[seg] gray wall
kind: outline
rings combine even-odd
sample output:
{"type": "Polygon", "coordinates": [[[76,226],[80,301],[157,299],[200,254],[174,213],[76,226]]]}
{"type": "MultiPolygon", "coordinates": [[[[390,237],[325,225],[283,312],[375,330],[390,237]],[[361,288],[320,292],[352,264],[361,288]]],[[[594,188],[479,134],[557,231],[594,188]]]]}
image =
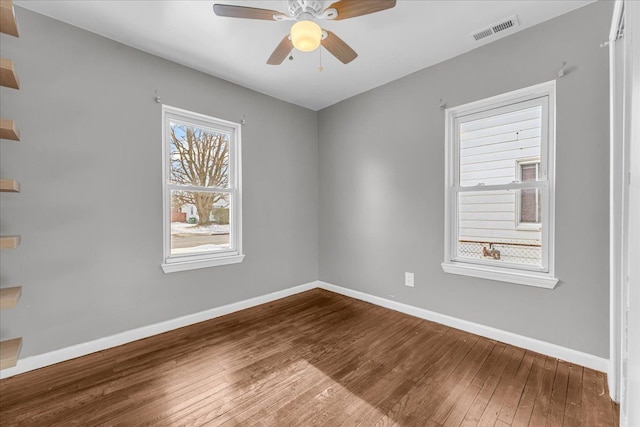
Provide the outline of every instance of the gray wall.
{"type": "Polygon", "coordinates": [[[21,37],[1,36],[2,56],[14,60],[22,83],[20,91],[2,88],[1,117],[15,119],[22,133],[22,143],[1,142],[0,175],[20,180],[22,194],[1,194],[0,226],[3,234],[21,234],[23,242],[17,250],[2,251],[0,277],[3,286],[23,284],[23,296],[17,308],[1,311],[1,337],[24,337],[22,357],[34,355],[316,280],[317,276],[317,114],[212,77],[17,7],[21,37]],[[243,130],[244,251],[247,256],[242,264],[167,274],[162,273],[161,106],[153,101],[156,88],[166,104],[233,121],[247,118],[243,130]]]}
{"type": "Polygon", "coordinates": [[[598,46],[607,39],[613,2],[598,2],[347,100],[321,111],[318,118],[320,175],[319,278],[324,281],[608,358],[608,50],[598,46]],[[557,82],[557,127],[556,272],[561,281],[554,291],[447,274],[442,271],[444,232],[444,113],[437,108],[441,97],[452,107],[553,79],[563,60],[568,62],[571,71],[557,82]],[[404,271],[415,272],[416,288],[403,287],[404,271]]]}
{"type": "Polygon", "coordinates": [[[21,180],[23,193],[0,195],[0,226],[3,234],[20,233],[24,239],[20,249],[2,252],[0,270],[1,285],[22,284],[24,295],[16,309],[1,311],[1,337],[24,336],[23,358],[315,280],[321,280],[605,357],[608,351],[608,53],[598,45],[607,39],[611,2],[599,2],[350,99],[317,113],[245,89],[17,7],[21,38],[1,35],[2,56],[14,59],[22,82],[20,91],[1,88],[1,116],[15,119],[21,128],[23,143],[0,142],[0,175],[21,180]],[[563,60],[572,68],[557,84],[557,276],[562,280],[554,291],[444,274],[439,266],[443,256],[444,116],[437,106],[441,97],[454,106],[552,79],[563,60]],[[162,274],[161,155],[160,105],[152,101],[155,88],[167,104],[234,121],[247,120],[243,128],[244,251],[247,256],[242,264],[169,274],[162,274]],[[403,287],[403,271],[416,272],[416,288],[403,287]]]}

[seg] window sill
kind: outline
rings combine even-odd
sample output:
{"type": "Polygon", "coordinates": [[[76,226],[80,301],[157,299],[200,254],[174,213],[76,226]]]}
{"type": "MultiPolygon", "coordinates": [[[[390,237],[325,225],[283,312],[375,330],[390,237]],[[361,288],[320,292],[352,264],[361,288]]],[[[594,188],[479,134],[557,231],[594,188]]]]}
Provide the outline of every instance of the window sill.
{"type": "Polygon", "coordinates": [[[549,289],[553,289],[560,279],[544,273],[526,272],[522,271],[504,270],[485,266],[464,264],[449,262],[445,262],[441,264],[444,271],[448,273],[473,277],[512,283],[549,289]]]}
{"type": "Polygon", "coordinates": [[[205,268],[240,263],[244,260],[244,255],[240,254],[241,255],[236,255],[214,258],[203,260],[186,261],[169,263],[165,263],[161,265],[164,273],[168,273],[205,268]]]}

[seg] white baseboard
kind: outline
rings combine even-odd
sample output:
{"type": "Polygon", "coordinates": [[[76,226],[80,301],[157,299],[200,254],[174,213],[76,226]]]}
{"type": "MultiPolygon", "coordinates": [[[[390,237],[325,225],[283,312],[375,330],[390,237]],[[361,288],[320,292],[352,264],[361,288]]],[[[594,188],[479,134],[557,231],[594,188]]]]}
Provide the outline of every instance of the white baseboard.
{"type": "Polygon", "coordinates": [[[609,360],[596,356],[521,335],[449,316],[413,306],[327,283],[319,280],[318,287],[327,290],[417,317],[445,325],[468,332],[512,345],[603,372],[608,372],[609,360]]]}
{"type": "Polygon", "coordinates": [[[283,290],[162,322],[127,331],[110,336],[41,354],[20,359],[15,367],[0,371],[0,378],[6,378],[23,373],[145,338],[182,327],[208,320],[316,288],[320,288],[420,318],[432,321],[465,331],[543,354],[603,372],[608,372],[609,360],[603,358],[502,330],[445,315],[361,292],[319,281],[315,281],[283,290]]]}
{"type": "Polygon", "coordinates": [[[45,353],[20,359],[15,367],[0,370],[0,378],[6,378],[26,372],[117,346],[193,324],[208,320],[279,299],[319,287],[316,281],[234,303],[146,326],[127,331],[110,336],[60,349],[45,353]]]}

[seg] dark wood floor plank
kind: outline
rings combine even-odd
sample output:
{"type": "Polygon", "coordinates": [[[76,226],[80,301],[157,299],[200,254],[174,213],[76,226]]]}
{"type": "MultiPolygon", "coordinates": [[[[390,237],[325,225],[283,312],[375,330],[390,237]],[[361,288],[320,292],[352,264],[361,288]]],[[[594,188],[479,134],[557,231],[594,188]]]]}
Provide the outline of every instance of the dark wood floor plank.
{"type": "Polygon", "coordinates": [[[444,420],[440,419],[433,419],[437,422],[441,422],[445,426],[456,427],[460,425],[482,388],[505,349],[507,345],[500,343],[496,343],[492,352],[485,362],[480,370],[476,375],[460,397],[456,401],[444,420]]]}
{"type": "Polygon", "coordinates": [[[377,354],[362,354],[373,362],[373,368],[369,375],[360,377],[349,383],[341,381],[339,382],[349,390],[348,396],[325,408],[320,416],[310,420],[314,424],[320,424],[323,419],[326,425],[339,426],[346,422],[359,407],[379,403],[378,396],[388,390],[388,387],[397,388],[416,374],[412,370],[422,365],[416,361],[420,354],[429,354],[432,347],[441,336],[439,327],[434,329],[430,324],[428,329],[424,329],[425,323],[421,322],[422,328],[417,326],[400,342],[392,344],[390,348],[377,354]]]}
{"type": "Polygon", "coordinates": [[[596,411],[598,406],[597,403],[597,397],[598,393],[596,372],[588,368],[584,368],[583,375],[582,398],[581,417],[582,425],[587,426],[598,426],[597,421],[598,419],[596,411]]]}
{"type": "Polygon", "coordinates": [[[313,425],[327,425],[334,409],[339,411],[342,403],[348,402],[351,394],[360,395],[372,378],[377,378],[393,368],[389,363],[385,365],[385,358],[391,364],[398,363],[402,350],[406,348],[407,340],[412,337],[418,322],[408,328],[400,329],[392,336],[378,337],[375,342],[364,351],[353,350],[353,365],[348,371],[338,375],[331,374],[335,369],[335,364],[325,360],[320,360],[314,365],[325,374],[332,377],[339,383],[339,387],[330,387],[323,390],[312,399],[314,410],[301,413],[294,415],[297,423],[313,425]],[[395,353],[395,357],[389,356],[395,353]]]}
{"type": "MultiPolygon", "coordinates": [[[[439,387],[445,387],[451,384],[447,380],[478,342],[478,337],[472,335],[468,335],[462,339],[461,345],[447,355],[447,359],[440,369],[439,369],[430,376],[421,378],[414,388],[388,413],[379,421],[384,424],[389,421],[403,425],[423,425],[427,423],[428,417],[423,414],[423,409],[425,409],[425,403],[429,404],[429,410],[431,404],[438,403],[444,393],[448,392],[447,388],[440,389],[441,393],[437,393],[439,387]],[[434,402],[431,398],[425,401],[423,396],[429,396],[433,394],[438,400],[434,402]]],[[[480,346],[486,346],[488,340],[483,340],[485,342],[480,346]]]]}
{"type": "MultiPolygon", "coordinates": [[[[267,368],[260,366],[261,360],[267,356],[280,357],[285,357],[281,363],[284,368],[295,359],[313,354],[322,354],[326,356],[326,352],[339,353],[339,348],[327,347],[326,343],[335,339],[339,341],[342,336],[348,337],[350,327],[357,329],[368,319],[364,318],[351,321],[340,318],[341,324],[335,324],[326,318],[322,321],[329,324],[327,329],[320,325],[316,329],[316,333],[322,334],[322,330],[330,338],[307,344],[305,339],[282,340],[276,345],[271,345],[261,352],[252,351],[253,347],[252,343],[247,343],[241,354],[253,354],[253,362],[262,372],[268,372],[267,368]],[[256,354],[260,356],[256,360],[256,354]],[[290,350],[295,347],[295,351],[290,350]]],[[[135,408],[135,414],[131,417],[124,415],[116,418],[126,420],[135,419],[160,421],[164,417],[171,416],[175,413],[193,411],[192,405],[196,405],[201,401],[203,405],[209,400],[224,396],[227,392],[223,389],[215,389],[209,386],[207,391],[190,390],[190,385],[182,388],[178,387],[175,395],[170,395],[144,406],[135,408]],[[180,401],[171,405],[172,400],[180,401]]],[[[244,387],[259,379],[255,377],[249,365],[239,364],[235,366],[227,366],[224,373],[233,376],[233,381],[226,385],[230,387],[244,387]]],[[[207,388],[207,384],[220,382],[220,378],[212,377],[202,386],[207,388]]],[[[375,307],[367,306],[361,310],[375,310],[375,307]]]]}
{"type": "Polygon", "coordinates": [[[564,425],[571,426],[579,426],[581,423],[582,403],[583,367],[569,363],[569,376],[567,388],[567,393],[565,403],[565,408],[564,425]]]}
{"type": "Polygon", "coordinates": [[[441,426],[451,411],[463,392],[476,376],[492,352],[495,347],[496,343],[488,340],[480,340],[477,345],[473,347],[461,364],[460,368],[455,370],[447,379],[443,387],[439,386],[428,403],[420,408],[421,417],[441,426]]]}
{"type": "Polygon", "coordinates": [[[588,398],[587,405],[591,406],[590,414],[593,414],[593,417],[589,417],[585,420],[585,424],[593,420],[593,425],[605,427],[612,427],[614,422],[611,401],[609,397],[609,388],[607,383],[607,379],[604,373],[585,368],[585,371],[589,371],[587,375],[588,381],[592,381],[592,378],[595,377],[595,397],[588,398]]]}
{"type": "Polygon", "coordinates": [[[430,348],[423,349],[423,357],[416,359],[416,364],[401,366],[396,372],[405,379],[392,393],[387,392],[383,398],[379,398],[376,407],[361,408],[360,414],[353,413],[357,417],[350,422],[345,421],[344,425],[370,426],[380,422],[392,423],[393,417],[387,416],[405,404],[406,397],[419,383],[433,381],[442,367],[446,365],[450,358],[466,341],[467,334],[456,330],[449,330],[438,343],[430,348]],[[418,366],[419,370],[415,371],[418,366]]]}
{"type": "Polygon", "coordinates": [[[613,425],[615,426],[619,426],[620,424],[620,404],[612,400],[610,401],[611,405],[611,410],[613,414],[613,425]]]}
{"type": "MultiPolygon", "coordinates": [[[[115,424],[109,420],[108,425],[153,424],[160,423],[160,421],[205,399],[210,400],[214,404],[219,406],[223,404],[225,398],[233,399],[242,394],[242,390],[255,390],[292,381],[299,377],[308,367],[302,362],[289,360],[279,355],[274,355],[273,363],[264,359],[250,367],[245,367],[241,371],[228,372],[226,377],[209,377],[194,384],[185,385],[183,388],[186,392],[179,391],[153,401],[138,408],[130,409],[128,412],[114,418],[115,424]]],[[[207,375],[204,371],[201,375],[207,375]]]]}
{"type": "Polygon", "coordinates": [[[414,337],[405,342],[395,362],[389,364],[385,357],[378,360],[386,367],[384,374],[374,378],[374,383],[368,385],[364,383],[358,394],[359,398],[365,401],[369,405],[362,405],[355,396],[342,407],[336,408],[338,413],[331,420],[333,425],[343,425],[347,426],[361,424],[369,412],[374,411],[380,416],[393,407],[398,402],[393,400],[393,396],[403,396],[407,390],[415,384],[416,377],[415,366],[428,366],[436,362],[441,353],[434,351],[434,346],[445,347],[451,340],[456,338],[451,330],[440,325],[434,328],[429,324],[423,322],[416,328],[414,337]],[[443,337],[449,332],[449,338],[443,337]]]}
{"type": "MultiPolygon", "coordinates": [[[[415,319],[399,316],[396,312],[383,311],[380,315],[381,325],[377,331],[371,328],[362,330],[358,338],[353,341],[343,341],[335,343],[332,347],[325,349],[325,353],[316,353],[313,357],[309,356],[304,360],[306,361],[310,358],[311,365],[323,361],[348,373],[355,369],[357,361],[353,354],[345,358],[345,350],[352,346],[359,348],[360,346],[369,347],[374,343],[387,336],[385,332],[407,325],[412,326],[416,324],[415,319]],[[337,362],[343,363],[341,367],[337,362]]],[[[234,390],[235,399],[230,402],[227,395],[222,401],[218,400],[214,404],[211,398],[206,398],[186,409],[170,416],[165,422],[169,424],[178,423],[187,425],[208,423],[215,419],[220,417],[234,407],[244,403],[246,398],[251,399],[251,395],[245,397],[246,392],[245,388],[234,390]]],[[[336,331],[331,331],[330,340],[334,343],[333,335],[336,331]]]]}
{"type": "Polygon", "coordinates": [[[546,424],[548,426],[562,426],[564,422],[565,409],[569,375],[569,363],[562,361],[558,361],[550,402],[549,413],[546,424]]]}
{"type": "Polygon", "coordinates": [[[604,373],[591,370],[596,374],[596,388],[597,394],[595,404],[595,417],[597,426],[612,427],[614,424],[614,417],[612,411],[611,399],[609,397],[609,391],[606,376],[604,373]]]}
{"type": "MultiPolygon", "coordinates": [[[[235,338],[240,339],[241,346],[237,345],[233,334],[230,334],[224,342],[215,347],[218,351],[213,355],[202,352],[210,348],[197,347],[200,359],[204,356],[211,361],[214,368],[219,372],[230,369],[230,363],[241,366],[255,362],[255,355],[248,357],[252,352],[241,352],[251,342],[257,341],[250,333],[235,338]]],[[[153,396],[148,393],[149,387],[144,387],[140,390],[124,389],[123,392],[132,397],[126,401],[119,400],[118,402],[113,401],[117,396],[109,396],[85,407],[85,410],[92,414],[92,418],[88,421],[98,420],[109,415],[102,412],[108,408],[112,414],[117,414],[126,417],[126,409],[119,406],[125,404],[138,410],[144,401],[140,394],[147,400],[153,400],[153,396]]],[[[154,371],[160,372],[163,378],[169,382],[178,393],[184,393],[189,391],[189,387],[197,386],[200,381],[190,381],[193,376],[206,372],[213,376],[214,372],[205,371],[195,366],[196,371],[192,372],[186,369],[182,363],[184,359],[175,371],[177,376],[185,378],[189,381],[188,386],[184,386],[178,381],[170,376],[171,372],[163,367],[154,371]]],[[[265,345],[269,352],[273,347],[273,343],[269,340],[265,345]]],[[[160,393],[168,393],[167,387],[156,389],[160,393]]],[[[294,329],[291,335],[290,339],[298,339],[294,329]]],[[[282,332],[279,336],[281,343],[285,337],[282,332]]],[[[264,338],[273,334],[262,334],[264,338]]],[[[285,328],[286,333],[290,332],[290,328],[285,328]]],[[[194,358],[189,355],[187,361],[194,358]]],[[[73,421],[62,418],[61,421],[73,421]]],[[[201,359],[195,361],[201,364],[201,359]]],[[[262,358],[266,355],[261,353],[262,358]]]]}
{"type": "MultiPolygon", "coordinates": [[[[435,351],[426,351],[421,347],[420,358],[415,360],[415,364],[406,364],[402,363],[394,368],[393,372],[390,375],[395,378],[399,378],[401,381],[396,393],[390,393],[391,389],[387,388],[380,394],[373,395],[379,400],[378,406],[382,407],[391,405],[394,397],[404,395],[404,391],[413,386],[415,383],[414,379],[408,380],[407,369],[415,369],[416,366],[429,366],[432,360],[437,360],[438,355],[442,353],[443,348],[448,348],[450,342],[454,341],[459,336],[459,332],[439,325],[436,328],[439,348],[435,351]]],[[[293,400],[289,402],[274,413],[268,414],[264,420],[267,423],[260,422],[260,425],[289,425],[295,422],[300,414],[304,414],[305,410],[304,408],[311,399],[323,390],[327,389],[327,384],[319,384],[313,388],[302,393],[293,400]]],[[[368,405],[364,405],[358,408],[366,414],[371,407],[368,405]]],[[[333,376],[335,378],[348,374],[348,368],[333,376]]],[[[428,331],[432,327],[423,323],[420,328],[428,331]]],[[[427,339],[421,345],[429,345],[436,344],[427,339]]],[[[346,425],[354,425],[354,422],[346,425]]],[[[412,371],[411,376],[416,374],[412,371]]]]}
{"type": "Polygon", "coordinates": [[[10,378],[0,381],[0,425],[71,426],[205,425],[216,426],[258,425],[263,426],[423,426],[493,425],[501,427],[527,425],[618,426],[617,405],[610,401],[604,374],[376,306],[326,291],[317,289],[10,378]]]}
{"type": "MultiPolygon", "coordinates": [[[[354,364],[344,373],[336,371],[337,367],[343,364],[344,360],[336,360],[332,362],[325,358],[312,360],[313,366],[319,376],[325,376],[334,379],[333,384],[325,388],[315,396],[322,403],[314,410],[299,414],[296,418],[297,423],[313,425],[319,424],[336,425],[335,420],[331,419],[331,415],[337,415],[342,411],[341,404],[345,404],[354,396],[361,395],[365,387],[369,386],[372,379],[382,375],[396,364],[404,349],[417,342],[414,332],[420,321],[412,321],[401,326],[397,325],[396,334],[385,339],[377,337],[366,352],[358,352],[352,360],[354,364]],[[341,384],[336,390],[335,383],[341,384]],[[309,415],[309,420],[305,419],[309,415]]],[[[247,402],[243,416],[233,418],[243,422],[255,415],[258,411],[253,403],[247,402]]],[[[228,421],[230,415],[226,414],[216,419],[216,425],[228,421]]],[[[281,396],[275,395],[271,400],[277,404],[281,396]]],[[[270,401],[260,406],[273,405],[270,401]]]]}
{"type": "Polygon", "coordinates": [[[512,347],[508,347],[502,354],[498,362],[495,364],[490,373],[466,414],[460,425],[465,426],[474,426],[478,425],[487,405],[489,402],[500,380],[504,371],[519,349],[512,347]]]}
{"type": "Polygon", "coordinates": [[[479,421],[478,425],[483,426],[493,426],[498,420],[499,415],[507,397],[507,393],[512,385],[525,354],[525,350],[519,349],[514,351],[511,358],[508,362],[506,367],[501,376],[496,387],[487,404],[479,421]]]}
{"type": "Polygon", "coordinates": [[[409,380],[400,387],[401,393],[387,394],[387,397],[381,401],[377,407],[365,413],[365,415],[357,420],[356,425],[363,426],[367,426],[379,424],[393,424],[393,414],[397,412],[406,405],[410,394],[422,383],[429,383],[435,380],[439,373],[449,362],[453,354],[459,351],[467,342],[468,334],[453,329],[450,333],[445,334],[443,341],[431,351],[429,352],[430,356],[427,362],[413,366],[414,373],[406,376],[409,380]],[[416,374],[415,367],[421,368],[416,374]]]}
{"type": "Polygon", "coordinates": [[[542,427],[546,424],[550,409],[550,402],[556,371],[558,360],[550,357],[546,357],[545,364],[539,391],[536,397],[533,410],[530,418],[529,425],[533,427],[542,427]]]}
{"type": "Polygon", "coordinates": [[[546,357],[537,353],[530,371],[516,411],[512,425],[529,425],[535,404],[537,398],[543,386],[542,382],[545,371],[545,367],[546,357]]]}
{"type": "Polygon", "coordinates": [[[510,425],[513,421],[514,416],[519,403],[536,354],[530,351],[526,351],[515,377],[512,383],[508,387],[506,391],[506,397],[497,420],[503,423],[510,425]]]}

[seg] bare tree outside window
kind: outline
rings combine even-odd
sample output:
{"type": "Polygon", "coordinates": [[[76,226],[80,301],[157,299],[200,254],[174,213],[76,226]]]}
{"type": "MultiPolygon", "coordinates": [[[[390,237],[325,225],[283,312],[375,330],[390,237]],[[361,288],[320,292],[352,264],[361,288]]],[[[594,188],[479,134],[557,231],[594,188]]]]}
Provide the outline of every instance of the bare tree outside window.
{"type": "MultiPolygon", "coordinates": [[[[229,135],[173,122],[170,125],[170,151],[171,179],[172,183],[199,187],[229,188],[229,135]]],[[[210,225],[214,206],[227,202],[228,195],[224,193],[183,191],[174,191],[172,195],[171,203],[173,210],[178,211],[185,205],[194,205],[197,211],[197,225],[210,225]]]]}

